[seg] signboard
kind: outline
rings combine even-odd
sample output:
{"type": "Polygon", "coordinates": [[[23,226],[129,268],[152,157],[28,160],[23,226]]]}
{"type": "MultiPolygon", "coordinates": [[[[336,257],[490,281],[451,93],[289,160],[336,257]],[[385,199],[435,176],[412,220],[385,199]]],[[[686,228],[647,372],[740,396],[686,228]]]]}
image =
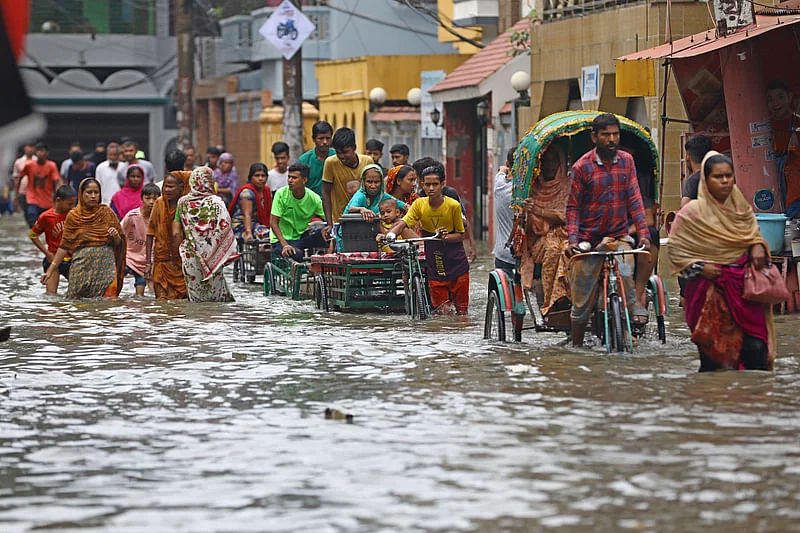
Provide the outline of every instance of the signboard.
{"type": "MultiPolygon", "coordinates": [[[[434,125],[431,119],[431,112],[434,110],[435,106],[429,91],[433,86],[440,82],[444,78],[446,74],[444,70],[436,70],[432,71],[421,71],[421,90],[422,92],[420,105],[421,123],[421,138],[442,139],[442,118],[439,118],[439,125],[434,125]]],[[[438,104],[437,108],[442,116],[442,104],[438,104]]]]}
{"type": "Polygon", "coordinates": [[[714,11],[717,28],[720,35],[726,35],[734,32],[740,28],[754,24],[755,20],[754,14],[753,3],[748,0],[714,0],[714,11]]]}
{"type": "Polygon", "coordinates": [[[591,65],[582,68],[580,83],[581,98],[582,102],[593,101],[599,100],[600,95],[599,90],[600,80],[599,65],[591,65]]]}
{"type": "Polygon", "coordinates": [[[314,24],[299,10],[294,6],[290,0],[284,0],[258,31],[261,35],[281,52],[284,58],[290,60],[315,28],[314,24]]]}
{"type": "Polygon", "coordinates": [[[772,191],[768,189],[760,189],[755,193],[753,202],[757,209],[761,211],[767,211],[771,209],[774,205],[774,195],[772,191]]]}

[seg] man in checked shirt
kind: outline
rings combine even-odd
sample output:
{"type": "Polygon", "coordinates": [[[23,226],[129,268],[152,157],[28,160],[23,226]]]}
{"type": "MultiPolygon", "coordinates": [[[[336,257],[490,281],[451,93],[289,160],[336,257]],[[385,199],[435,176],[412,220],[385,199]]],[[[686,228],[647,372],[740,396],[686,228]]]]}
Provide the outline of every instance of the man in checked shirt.
{"type": "MultiPolygon", "coordinates": [[[[592,248],[599,251],[632,249],[632,238],[628,236],[629,220],[633,220],[640,238],[638,244],[649,251],[650,245],[645,213],[632,155],[619,150],[620,132],[619,120],[612,114],[600,114],[592,121],[591,137],[596,147],[583,155],[572,167],[572,184],[567,206],[568,257],[580,252],[579,243],[588,242],[592,248]]],[[[572,307],[571,316],[573,346],[579,347],[583,345],[586,326],[596,302],[603,257],[595,256],[574,262],[569,275],[572,307]]],[[[618,264],[624,285],[626,301],[634,324],[647,323],[647,312],[635,298],[633,255],[621,256],[618,264]]]]}

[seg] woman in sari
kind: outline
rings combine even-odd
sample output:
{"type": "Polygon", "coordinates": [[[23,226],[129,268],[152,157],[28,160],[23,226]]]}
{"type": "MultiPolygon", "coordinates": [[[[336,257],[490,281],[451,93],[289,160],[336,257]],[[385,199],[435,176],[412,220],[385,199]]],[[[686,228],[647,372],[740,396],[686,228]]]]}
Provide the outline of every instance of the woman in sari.
{"type": "MultiPolygon", "coordinates": [[[[565,154],[559,146],[552,144],[541,156],[540,172],[531,187],[530,197],[525,200],[523,204],[527,216],[525,236],[522,245],[520,271],[523,287],[530,290],[533,286],[534,268],[536,264],[541,264],[541,279],[543,295],[540,308],[543,315],[547,314],[555,304],[569,295],[566,285],[568,272],[567,259],[563,252],[568,238],[566,227],[566,205],[570,189],[570,180],[567,174],[565,154]]],[[[565,299],[558,307],[567,304],[565,299]]]]}
{"type": "Polygon", "coordinates": [[[187,290],[182,271],[182,264],[181,257],[177,242],[173,239],[172,230],[179,198],[189,192],[189,183],[190,171],[173,171],[166,176],[162,185],[162,194],[153,206],[147,231],[146,256],[147,267],[146,278],[152,282],[156,298],[163,299],[187,299],[187,290]]]}
{"type": "MultiPolygon", "coordinates": [[[[379,206],[385,200],[393,197],[384,191],[384,180],[382,168],[376,164],[369,164],[362,169],[361,180],[361,186],[351,199],[345,208],[344,213],[360,213],[364,220],[371,222],[379,218],[379,206]]],[[[398,199],[397,204],[399,209],[404,213],[408,210],[408,206],[402,201],[398,199]]]]}
{"type": "Polygon", "coordinates": [[[229,206],[229,212],[232,220],[235,237],[249,241],[253,239],[264,240],[269,239],[271,205],[272,201],[270,189],[266,186],[268,173],[266,165],[262,163],[255,163],[250,166],[248,177],[248,183],[242,186],[235,194],[229,206]]]}
{"type": "Polygon", "coordinates": [[[771,306],[743,300],[743,289],[746,266],[751,263],[758,269],[763,268],[770,259],[767,245],[761,234],[752,209],[735,183],[732,160],[712,150],[703,160],[697,199],[690,202],[679,211],[672,226],[668,251],[672,272],[687,278],[685,309],[686,320],[699,351],[701,372],[723,368],[772,370],[775,345],[771,306]]]}
{"type": "Polygon", "coordinates": [[[126,243],[120,223],[115,214],[109,207],[101,204],[101,191],[99,182],[94,178],[89,177],[80,182],[78,194],[78,205],[68,213],[64,225],[61,242],[51,265],[42,277],[42,283],[46,284],[51,277],[59,275],[58,267],[66,256],[71,256],[70,277],[66,297],[73,299],[82,298],[113,297],[118,296],[121,290],[126,270],[126,243]]]}
{"type": "Polygon", "coordinates": [[[128,212],[142,206],[141,193],[144,186],[144,179],[145,173],[143,167],[136,164],[132,164],[127,167],[126,174],[126,180],[124,186],[112,196],[111,204],[111,208],[117,215],[120,220],[123,219],[128,212]]]}
{"type": "Polygon", "coordinates": [[[228,288],[223,272],[223,266],[236,250],[236,244],[229,213],[222,199],[215,194],[213,175],[210,168],[203,166],[192,171],[189,182],[191,191],[178,200],[173,230],[173,238],[178,242],[189,300],[193,302],[226,302],[234,300],[228,288]]]}
{"type": "Polygon", "coordinates": [[[416,192],[416,185],[418,177],[413,167],[406,165],[392,167],[387,171],[386,186],[386,192],[395,198],[409,205],[413,203],[419,196],[416,192]]]}

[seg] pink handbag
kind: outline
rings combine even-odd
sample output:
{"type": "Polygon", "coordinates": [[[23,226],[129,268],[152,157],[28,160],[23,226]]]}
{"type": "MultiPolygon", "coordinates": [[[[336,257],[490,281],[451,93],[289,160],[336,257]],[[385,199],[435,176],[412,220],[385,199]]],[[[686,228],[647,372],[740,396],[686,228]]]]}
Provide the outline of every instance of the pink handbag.
{"type": "Polygon", "coordinates": [[[776,266],[772,264],[764,269],[758,270],[750,263],[746,268],[744,278],[744,282],[743,299],[748,301],[766,304],[779,304],[789,299],[791,295],[784,282],[781,273],[776,266]]]}

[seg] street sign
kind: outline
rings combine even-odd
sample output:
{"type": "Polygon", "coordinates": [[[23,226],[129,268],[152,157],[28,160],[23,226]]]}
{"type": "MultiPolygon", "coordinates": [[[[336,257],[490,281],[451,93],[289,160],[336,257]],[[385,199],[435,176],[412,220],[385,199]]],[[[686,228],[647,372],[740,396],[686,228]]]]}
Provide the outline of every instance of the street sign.
{"type": "MultiPolygon", "coordinates": [[[[421,83],[420,87],[422,92],[420,105],[421,125],[421,138],[442,139],[442,121],[441,117],[437,126],[431,119],[431,114],[435,107],[429,90],[443,79],[447,73],[443,70],[436,70],[432,71],[421,71],[421,83]]],[[[439,104],[440,118],[443,105],[439,104]]]]}
{"type": "Polygon", "coordinates": [[[294,6],[290,0],[284,0],[258,31],[268,41],[279,50],[286,60],[290,60],[315,28],[314,24],[299,10],[294,6]]]}
{"type": "Polygon", "coordinates": [[[600,80],[599,65],[591,65],[582,68],[580,84],[581,96],[581,100],[584,102],[599,100],[599,88],[600,80]]]}

